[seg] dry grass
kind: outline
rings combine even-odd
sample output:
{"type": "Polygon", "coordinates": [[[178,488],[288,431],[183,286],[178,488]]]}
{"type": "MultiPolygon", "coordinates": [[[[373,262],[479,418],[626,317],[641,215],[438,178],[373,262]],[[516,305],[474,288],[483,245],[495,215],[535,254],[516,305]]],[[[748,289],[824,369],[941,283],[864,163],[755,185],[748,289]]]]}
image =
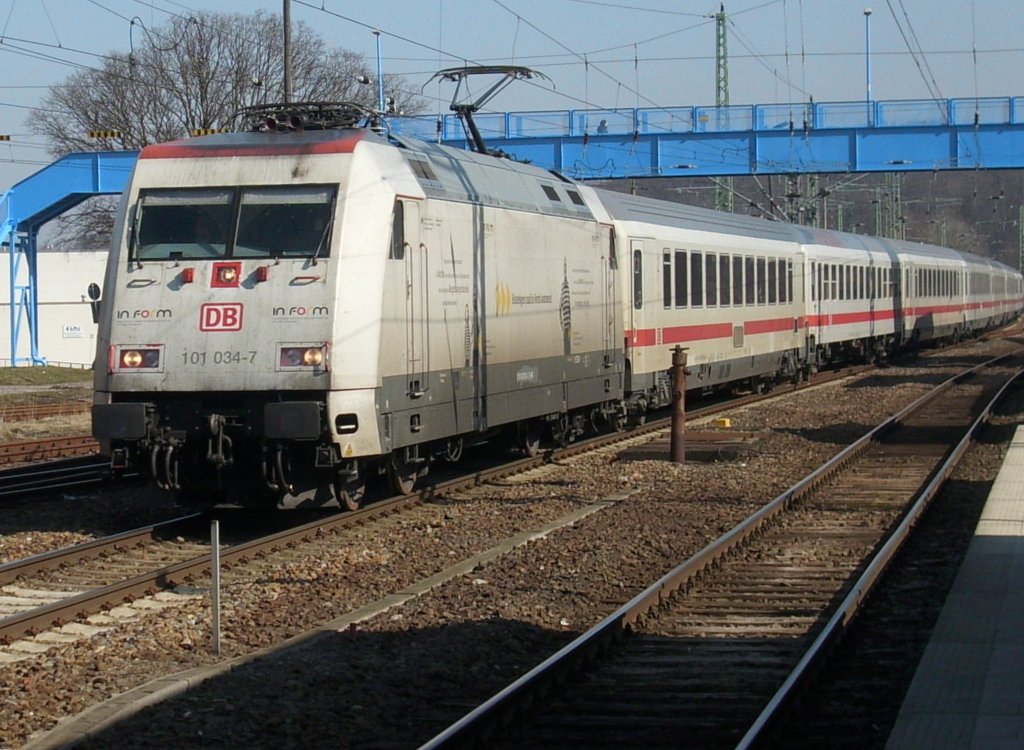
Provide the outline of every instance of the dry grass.
{"type": "Polygon", "coordinates": [[[66,415],[23,421],[0,422],[0,443],[15,442],[57,437],[64,437],[89,435],[91,430],[89,412],[75,415],[66,415]]]}
{"type": "Polygon", "coordinates": [[[93,373],[91,369],[75,368],[64,368],[49,366],[40,366],[38,367],[12,367],[0,368],[0,386],[38,386],[74,383],[91,386],[93,378],[93,373]]]}

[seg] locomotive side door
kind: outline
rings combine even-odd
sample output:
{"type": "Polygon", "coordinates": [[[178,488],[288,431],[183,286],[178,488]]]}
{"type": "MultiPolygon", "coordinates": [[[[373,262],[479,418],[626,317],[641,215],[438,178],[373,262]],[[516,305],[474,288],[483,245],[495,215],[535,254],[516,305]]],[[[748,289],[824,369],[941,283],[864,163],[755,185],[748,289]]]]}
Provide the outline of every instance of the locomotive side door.
{"type": "Polygon", "coordinates": [[[428,386],[427,377],[429,370],[429,251],[421,235],[420,204],[414,201],[402,201],[405,245],[404,269],[405,279],[405,358],[409,397],[416,398],[423,395],[428,386]]]}
{"type": "Polygon", "coordinates": [[[620,339],[622,327],[619,323],[620,310],[617,298],[617,276],[618,261],[616,254],[614,227],[604,226],[600,230],[606,244],[605,249],[606,254],[602,263],[602,307],[605,311],[605,323],[603,333],[603,346],[607,363],[614,363],[616,359],[616,352],[621,343],[620,339]]]}

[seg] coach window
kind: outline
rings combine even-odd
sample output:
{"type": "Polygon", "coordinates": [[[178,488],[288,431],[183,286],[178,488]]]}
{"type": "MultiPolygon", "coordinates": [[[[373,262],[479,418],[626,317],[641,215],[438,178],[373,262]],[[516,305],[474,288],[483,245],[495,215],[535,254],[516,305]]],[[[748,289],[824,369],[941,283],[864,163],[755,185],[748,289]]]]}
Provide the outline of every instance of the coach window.
{"type": "Polygon", "coordinates": [[[811,284],[811,301],[814,302],[818,300],[818,290],[817,286],[818,282],[818,273],[816,264],[812,261],[809,266],[810,270],[811,284]]]}
{"type": "Polygon", "coordinates": [[[755,305],[756,282],[755,267],[755,259],[750,256],[745,256],[745,269],[744,273],[745,279],[745,305],[755,305]]]}
{"type": "Polygon", "coordinates": [[[743,305],[743,261],[742,256],[732,256],[732,294],[733,304],[738,305],[743,305]]]}
{"type": "Polygon", "coordinates": [[[730,265],[730,260],[728,255],[723,254],[719,256],[719,305],[726,306],[730,305],[730,281],[729,277],[730,265]]]}
{"type": "Polygon", "coordinates": [[[756,288],[757,298],[757,304],[762,305],[766,303],[766,259],[762,257],[756,258],[757,274],[757,284],[756,288]]]}
{"type": "Polygon", "coordinates": [[[703,278],[703,260],[702,253],[698,252],[690,252],[690,273],[691,291],[690,299],[692,307],[701,307],[704,303],[703,278]]]}
{"type": "Polygon", "coordinates": [[[777,260],[774,258],[768,260],[767,265],[767,291],[769,304],[777,304],[777,298],[778,280],[777,271],[777,260]]]}
{"type": "Polygon", "coordinates": [[[705,257],[705,267],[706,271],[705,282],[706,304],[708,307],[717,305],[717,293],[718,289],[717,274],[717,263],[715,254],[708,253],[705,257]]]}
{"type": "Polygon", "coordinates": [[[671,255],[667,250],[663,252],[662,272],[663,290],[663,307],[667,309],[673,307],[673,287],[672,274],[671,255]]]}
{"type": "Polygon", "coordinates": [[[642,309],[643,301],[642,280],[643,282],[642,267],[642,250],[635,250],[633,254],[633,301],[634,309],[642,309]]]}
{"type": "Polygon", "coordinates": [[[674,254],[675,278],[675,303],[676,307],[686,307],[688,304],[688,281],[687,262],[686,251],[676,250],[674,254]]]}
{"type": "Polygon", "coordinates": [[[786,303],[789,304],[794,301],[794,277],[793,260],[786,260],[786,303]]]}

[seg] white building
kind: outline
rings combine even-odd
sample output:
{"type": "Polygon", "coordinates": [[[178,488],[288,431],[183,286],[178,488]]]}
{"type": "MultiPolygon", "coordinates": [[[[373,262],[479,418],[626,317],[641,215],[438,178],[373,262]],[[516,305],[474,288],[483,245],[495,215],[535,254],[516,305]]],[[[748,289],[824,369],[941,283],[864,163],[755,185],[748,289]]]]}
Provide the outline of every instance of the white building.
{"type": "MultiPolygon", "coordinates": [[[[108,251],[69,251],[45,249],[37,253],[39,355],[50,364],[91,367],[94,362],[97,330],[87,292],[90,282],[102,287],[108,251]]],[[[10,256],[5,247],[0,254],[0,365],[9,366],[11,358],[10,256]]],[[[21,318],[17,357],[32,359],[28,320],[21,318]]],[[[18,274],[23,283],[26,277],[23,268],[18,274]]]]}

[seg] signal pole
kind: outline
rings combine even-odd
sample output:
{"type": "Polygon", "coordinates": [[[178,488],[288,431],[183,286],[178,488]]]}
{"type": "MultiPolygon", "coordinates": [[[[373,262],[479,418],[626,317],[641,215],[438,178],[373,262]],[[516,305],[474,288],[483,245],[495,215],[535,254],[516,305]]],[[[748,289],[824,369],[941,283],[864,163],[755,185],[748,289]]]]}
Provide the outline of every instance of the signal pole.
{"type": "MultiPolygon", "coordinates": [[[[724,113],[722,109],[729,106],[729,87],[728,64],[727,35],[727,18],[724,8],[724,3],[720,3],[720,12],[714,14],[716,26],[716,107],[718,108],[717,119],[721,121],[724,113]]],[[[732,213],[734,207],[732,177],[724,176],[716,183],[715,194],[715,209],[732,213]]]]}
{"type": "Polygon", "coordinates": [[[286,104],[291,102],[292,94],[291,67],[291,57],[290,53],[291,41],[290,8],[290,0],[283,0],[283,54],[284,58],[283,63],[283,97],[286,104]]]}

